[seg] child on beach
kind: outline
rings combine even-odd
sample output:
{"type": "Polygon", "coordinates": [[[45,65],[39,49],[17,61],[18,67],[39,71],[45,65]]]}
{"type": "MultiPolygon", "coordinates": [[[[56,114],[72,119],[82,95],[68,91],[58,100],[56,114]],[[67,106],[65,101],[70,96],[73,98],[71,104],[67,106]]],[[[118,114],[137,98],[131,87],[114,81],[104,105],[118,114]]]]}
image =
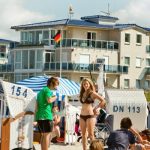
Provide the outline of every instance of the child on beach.
{"type": "Polygon", "coordinates": [[[103,144],[98,140],[93,140],[90,145],[89,150],[104,150],[103,144]]]}
{"type": "Polygon", "coordinates": [[[53,112],[53,123],[54,125],[52,133],[52,138],[56,137],[60,137],[60,129],[59,125],[61,117],[60,119],[60,117],[57,113],[59,112],[59,110],[58,106],[54,106],[52,110],[53,112]]]}

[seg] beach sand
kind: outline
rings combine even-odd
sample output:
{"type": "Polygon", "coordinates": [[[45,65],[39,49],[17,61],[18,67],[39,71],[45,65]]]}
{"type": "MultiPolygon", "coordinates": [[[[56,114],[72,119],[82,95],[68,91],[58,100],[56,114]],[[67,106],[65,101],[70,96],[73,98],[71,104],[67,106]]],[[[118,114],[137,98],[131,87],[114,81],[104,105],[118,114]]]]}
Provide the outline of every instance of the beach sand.
{"type": "MultiPolygon", "coordinates": [[[[56,144],[51,143],[53,144],[51,144],[49,150],[82,150],[82,146],[81,143],[77,143],[79,142],[75,143],[74,145],[66,145],[62,143],[56,144]]],[[[35,150],[41,150],[40,145],[38,144],[34,144],[35,150]]]]}

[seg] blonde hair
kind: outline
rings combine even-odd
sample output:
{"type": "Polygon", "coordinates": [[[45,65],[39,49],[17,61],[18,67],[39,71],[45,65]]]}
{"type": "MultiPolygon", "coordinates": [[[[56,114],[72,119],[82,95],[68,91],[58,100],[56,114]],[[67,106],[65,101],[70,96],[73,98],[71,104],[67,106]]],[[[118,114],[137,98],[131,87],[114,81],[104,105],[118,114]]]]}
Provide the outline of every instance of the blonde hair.
{"type": "Polygon", "coordinates": [[[104,146],[103,146],[102,142],[101,142],[98,140],[93,140],[91,143],[89,148],[91,148],[88,150],[104,150],[104,146]]]}
{"type": "Polygon", "coordinates": [[[84,87],[83,86],[84,82],[88,82],[90,85],[90,89],[88,91],[87,96],[91,91],[95,92],[95,88],[93,83],[90,79],[86,78],[84,78],[81,83],[80,92],[80,101],[82,101],[83,94],[85,91],[84,87]]]}

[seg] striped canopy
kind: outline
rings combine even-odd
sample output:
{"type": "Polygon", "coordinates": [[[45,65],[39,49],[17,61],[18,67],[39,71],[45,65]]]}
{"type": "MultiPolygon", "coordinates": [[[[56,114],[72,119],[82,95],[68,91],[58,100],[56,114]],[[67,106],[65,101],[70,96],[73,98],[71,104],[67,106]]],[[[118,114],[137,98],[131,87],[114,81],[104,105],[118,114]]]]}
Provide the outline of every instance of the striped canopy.
{"type": "MultiPolygon", "coordinates": [[[[70,80],[63,78],[59,78],[58,76],[59,82],[59,87],[58,85],[57,91],[60,95],[64,95],[71,96],[79,94],[80,86],[80,84],[70,80]]],[[[16,83],[17,84],[25,86],[32,89],[33,91],[37,93],[45,86],[46,86],[48,78],[51,78],[47,76],[36,76],[38,77],[34,77],[27,79],[25,79],[16,83]]]]}

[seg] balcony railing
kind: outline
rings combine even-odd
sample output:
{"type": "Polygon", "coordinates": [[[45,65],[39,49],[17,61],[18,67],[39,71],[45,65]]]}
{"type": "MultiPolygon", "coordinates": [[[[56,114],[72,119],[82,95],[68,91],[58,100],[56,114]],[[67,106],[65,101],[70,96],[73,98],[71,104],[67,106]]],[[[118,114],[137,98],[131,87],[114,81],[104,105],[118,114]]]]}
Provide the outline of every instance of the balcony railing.
{"type": "MultiPolygon", "coordinates": [[[[118,50],[119,48],[119,43],[116,41],[112,41],[96,40],[80,39],[72,39],[74,38],[69,39],[65,38],[67,39],[63,39],[61,40],[62,46],[63,47],[73,47],[88,48],[106,49],[111,50],[118,50]]],[[[17,46],[17,47],[30,46],[38,46],[49,45],[50,41],[46,43],[44,41],[38,42],[34,43],[36,42],[31,42],[27,41],[23,43],[21,43],[18,45],[17,46]]],[[[60,43],[56,44],[56,47],[59,47],[60,45],[60,43]]]]}
{"type": "Polygon", "coordinates": [[[0,70],[1,74],[3,72],[14,72],[14,68],[13,65],[9,64],[0,64],[0,70]]]}
{"type": "Polygon", "coordinates": [[[21,43],[15,46],[14,48],[25,47],[33,47],[44,46],[44,44],[42,43],[36,42],[38,43],[25,42],[27,43],[21,43]]]}
{"type": "MultiPolygon", "coordinates": [[[[92,40],[84,39],[86,40],[82,39],[64,39],[60,42],[62,42],[62,47],[75,47],[90,48],[94,48],[103,49],[114,50],[118,50],[119,48],[119,43],[115,41],[110,41],[96,40],[92,40]]],[[[57,47],[61,46],[59,45],[61,44],[57,44],[57,47]]]]}
{"type": "MultiPolygon", "coordinates": [[[[71,63],[65,62],[67,63],[62,63],[62,71],[74,71],[85,72],[89,72],[89,70],[92,72],[98,72],[99,70],[99,68],[100,64],[85,64],[75,63],[71,63]]],[[[128,73],[128,68],[127,66],[123,66],[117,65],[116,66],[110,65],[104,65],[104,72],[109,73],[128,73]]],[[[60,63],[58,62],[54,63],[45,63],[44,67],[44,71],[59,71],[60,69],[60,63]]]]}

